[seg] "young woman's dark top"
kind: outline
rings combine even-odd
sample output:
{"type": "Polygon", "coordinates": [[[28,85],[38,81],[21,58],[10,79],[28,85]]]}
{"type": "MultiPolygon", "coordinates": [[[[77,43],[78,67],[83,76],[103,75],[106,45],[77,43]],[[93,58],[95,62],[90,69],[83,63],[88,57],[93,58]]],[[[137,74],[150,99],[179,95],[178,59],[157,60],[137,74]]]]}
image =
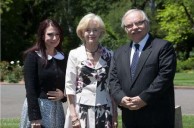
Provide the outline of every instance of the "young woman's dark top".
{"type": "MultiPolygon", "coordinates": [[[[55,91],[57,87],[58,88],[64,92],[65,82],[65,73],[67,60],[67,56],[66,56],[62,53],[57,52],[57,55],[61,55],[59,56],[50,57],[49,56],[47,66],[43,65],[43,60],[38,52],[34,51],[35,52],[29,52],[26,57],[24,63],[24,73],[25,85],[27,94],[26,95],[28,104],[28,108],[29,120],[36,120],[41,119],[41,115],[38,100],[38,98],[43,99],[48,99],[47,92],[50,91],[55,91]]],[[[66,101],[66,97],[62,99],[62,103],[66,101]]]]}

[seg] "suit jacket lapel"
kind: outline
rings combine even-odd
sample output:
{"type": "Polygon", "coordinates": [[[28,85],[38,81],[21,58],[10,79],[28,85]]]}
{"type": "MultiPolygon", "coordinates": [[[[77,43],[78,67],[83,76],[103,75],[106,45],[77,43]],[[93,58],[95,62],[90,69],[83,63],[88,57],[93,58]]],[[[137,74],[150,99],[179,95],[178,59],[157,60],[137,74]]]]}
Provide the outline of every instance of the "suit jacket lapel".
{"type": "Polygon", "coordinates": [[[130,86],[131,84],[132,78],[131,77],[130,64],[130,58],[132,46],[132,41],[130,44],[126,45],[123,56],[124,63],[125,65],[123,66],[127,68],[125,69],[128,75],[127,74],[127,78],[124,79],[128,79],[129,83],[130,86]]]}
{"type": "Polygon", "coordinates": [[[141,53],[137,67],[135,75],[133,80],[132,83],[133,85],[134,81],[138,78],[137,77],[141,71],[147,59],[152,51],[151,46],[152,40],[153,42],[153,38],[150,34],[150,36],[147,41],[141,53]]]}

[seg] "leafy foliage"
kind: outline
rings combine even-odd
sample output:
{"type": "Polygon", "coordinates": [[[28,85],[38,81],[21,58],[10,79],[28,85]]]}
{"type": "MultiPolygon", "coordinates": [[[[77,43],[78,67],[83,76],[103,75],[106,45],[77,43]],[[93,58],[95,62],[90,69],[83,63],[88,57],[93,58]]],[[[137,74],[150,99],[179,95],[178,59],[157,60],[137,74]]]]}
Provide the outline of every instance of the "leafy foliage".
{"type": "Polygon", "coordinates": [[[23,68],[24,67],[20,66],[20,61],[12,61],[9,63],[5,61],[1,61],[0,64],[0,73],[1,71],[0,81],[5,81],[11,83],[17,83],[21,80],[23,79],[23,68]]]}
{"type": "Polygon", "coordinates": [[[165,39],[170,41],[174,43],[178,43],[183,41],[187,39],[188,39],[188,34],[192,33],[193,32],[191,28],[191,24],[189,24],[188,19],[182,17],[186,17],[186,14],[184,12],[184,8],[178,4],[167,4],[165,9],[163,10],[158,10],[158,14],[157,17],[160,22],[159,23],[159,24],[161,28],[165,33],[165,39]]]}
{"type": "Polygon", "coordinates": [[[163,6],[165,8],[158,9],[156,18],[157,18],[158,21],[160,26],[160,30],[159,30],[161,34],[159,35],[163,35],[164,39],[165,39],[175,44],[174,46],[175,46],[177,53],[177,55],[178,59],[182,60],[186,60],[187,59],[190,57],[190,52],[191,52],[194,45],[193,40],[194,42],[194,11],[192,11],[194,6],[194,2],[193,4],[192,1],[182,0],[172,1],[168,0],[163,6]]]}
{"type": "Polygon", "coordinates": [[[0,15],[1,13],[2,43],[2,54],[1,59],[9,61],[14,60],[22,60],[22,52],[27,48],[33,45],[36,37],[36,31],[40,21],[46,18],[54,18],[60,23],[63,28],[64,32],[64,37],[63,50],[67,53],[72,49],[76,47],[81,43],[79,39],[76,34],[76,28],[79,21],[83,16],[89,12],[95,13],[101,16],[105,23],[106,27],[107,33],[102,43],[108,47],[114,50],[128,41],[127,35],[121,27],[120,28],[122,15],[129,9],[132,8],[139,8],[145,11],[148,15],[151,20],[151,33],[159,37],[164,38],[175,44],[176,49],[179,58],[183,58],[182,60],[189,58],[189,53],[194,46],[194,1],[182,0],[137,0],[103,0],[99,1],[81,0],[83,1],[75,0],[58,0],[57,2],[54,0],[19,0],[15,1],[11,0],[2,0],[0,4],[1,4],[0,15]]]}
{"type": "Polygon", "coordinates": [[[177,72],[189,71],[193,70],[191,71],[194,71],[194,57],[188,59],[184,61],[182,61],[178,60],[177,63],[177,70],[176,68],[177,72]]]}
{"type": "Polygon", "coordinates": [[[0,7],[0,13],[1,15],[4,11],[7,12],[10,10],[10,4],[14,3],[13,2],[13,0],[1,0],[0,5],[1,9],[0,7]]]}

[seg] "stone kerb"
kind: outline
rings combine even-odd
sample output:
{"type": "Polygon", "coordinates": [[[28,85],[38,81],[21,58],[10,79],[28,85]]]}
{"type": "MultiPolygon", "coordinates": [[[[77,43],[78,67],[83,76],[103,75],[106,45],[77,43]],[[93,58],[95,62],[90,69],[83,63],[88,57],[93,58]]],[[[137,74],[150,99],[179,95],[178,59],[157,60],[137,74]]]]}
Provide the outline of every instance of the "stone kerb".
{"type": "Polygon", "coordinates": [[[182,119],[181,105],[180,107],[179,105],[175,107],[175,128],[183,128],[182,119]]]}

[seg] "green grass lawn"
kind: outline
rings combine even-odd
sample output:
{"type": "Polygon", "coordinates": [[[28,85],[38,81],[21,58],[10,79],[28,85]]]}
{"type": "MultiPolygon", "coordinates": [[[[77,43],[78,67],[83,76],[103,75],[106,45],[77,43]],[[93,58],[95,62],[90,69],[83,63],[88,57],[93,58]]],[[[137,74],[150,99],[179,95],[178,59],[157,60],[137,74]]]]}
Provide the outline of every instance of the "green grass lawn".
{"type": "MultiPolygon", "coordinates": [[[[13,119],[0,119],[1,124],[0,122],[0,128],[18,128],[19,126],[19,118],[15,118],[13,119]]],[[[183,121],[183,128],[194,128],[194,115],[183,115],[183,119],[182,117],[183,121]]],[[[118,120],[119,124],[119,128],[122,128],[121,123],[121,117],[120,115],[118,120]]]]}
{"type": "Polygon", "coordinates": [[[194,72],[190,71],[192,72],[184,73],[176,73],[175,75],[174,84],[177,86],[193,86],[194,88],[194,72]]]}
{"type": "Polygon", "coordinates": [[[18,128],[19,127],[19,123],[20,119],[18,118],[14,118],[10,119],[0,119],[0,128],[18,128]]]}
{"type": "Polygon", "coordinates": [[[194,114],[193,116],[189,116],[183,115],[182,121],[183,123],[183,128],[194,128],[194,114]]]}
{"type": "MultiPolygon", "coordinates": [[[[176,86],[193,86],[194,88],[194,71],[186,73],[176,73],[175,76],[174,82],[176,86]]],[[[0,119],[0,128],[18,128],[19,126],[19,118],[16,118],[12,119],[0,119]]],[[[183,128],[194,128],[194,115],[190,116],[192,115],[183,115],[183,128]]],[[[118,120],[119,122],[119,128],[121,128],[121,118],[120,115],[118,120]]]]}

